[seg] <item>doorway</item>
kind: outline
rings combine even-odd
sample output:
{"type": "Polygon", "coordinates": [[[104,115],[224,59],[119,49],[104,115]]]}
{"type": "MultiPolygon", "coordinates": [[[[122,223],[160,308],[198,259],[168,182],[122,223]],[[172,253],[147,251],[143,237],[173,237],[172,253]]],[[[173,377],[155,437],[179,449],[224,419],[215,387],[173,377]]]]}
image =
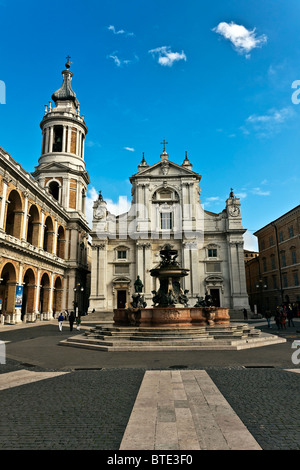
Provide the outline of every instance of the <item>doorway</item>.
{"type": "Polygon", "coordinates": [[[213,302],[214,306],[219,307],[220,307],[220,290],[218,289],[210,289],[210,294],[213,300],[213,302]]]}
{"type": "Polygon", "coordinates": [[[126,292],[126,290],[118,290],[117,293],[117,308],[125,308],[127,295],[126,292]]]}

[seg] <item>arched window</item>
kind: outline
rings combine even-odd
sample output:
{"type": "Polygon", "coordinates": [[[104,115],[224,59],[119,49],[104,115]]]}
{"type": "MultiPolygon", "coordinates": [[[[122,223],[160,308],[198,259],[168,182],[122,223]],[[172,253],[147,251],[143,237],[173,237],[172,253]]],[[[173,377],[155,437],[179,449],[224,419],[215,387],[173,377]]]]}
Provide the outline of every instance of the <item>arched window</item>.
{"type": "Polygon", "coordinates": [[[52,253],[53,247],[53,237],[54,233],[53,228],[53,224],[52,220],[50,216],[49,215],[46,219],[45,223],[44,232],[43,249],[46,251],[50,253],[52,253]]]}
{"type": "Polygon", "coordinates": [[[64,254],[65,248],[65,232],[63,227],[61,226],[59,226],[58,231],[57,243],[57,247],[56,252],[57,256],[63,259],[65,258],[64,254]]]}
{"type": "Polygon", "coordinates": [[[51,181],[49,184],[49,191],[52,196],[57,200],[59,200],[59,183],[56,181],[51,181]]]}
{"type": "Polygon", "coordinates": [[[30,208],[28,215],[27,241],[32,245],[37,246],[38,246],[39,236],[39,213],[37,207],[33,204],[30,208]]]}
{"type": "Polygon", "coordinates": [[[23,217],[22,208],[22,203],[21,198],[19,194],[16,190],[12,190],[9,195],[8,199],[8,203],[6,221],[5,232],[8,234],[20,239],[21,235],[22,215],[23,217]]]}
{"type": "Polygon", "coordinates": [[[63,127],[62,125],[58,125],[53,127],[53,146],[52,151],[55,152],[62,152],[62,145],[63,131],[63,127]]]}

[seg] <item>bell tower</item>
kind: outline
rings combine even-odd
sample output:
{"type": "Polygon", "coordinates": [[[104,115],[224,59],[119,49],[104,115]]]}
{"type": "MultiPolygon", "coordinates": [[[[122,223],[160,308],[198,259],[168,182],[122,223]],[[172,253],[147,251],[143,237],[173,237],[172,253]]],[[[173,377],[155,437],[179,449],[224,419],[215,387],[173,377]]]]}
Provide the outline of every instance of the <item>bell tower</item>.
{"type": "Polygon", "coordinates": [[[88,130],[84,120],[84,116],[80,115],[80,106],[75,93],[72,89],[71,82],[73,74],[70,68],[71,64],[69,55],[65,65],[66,69],[62,71],[63,82],[60,88],[52,94],[52,100],[49,105],[45,105],[45,113],[40,125],[42,132],[42,142],[41,155],[38,161],[38,165],[35,169],[33,175],[39,182],[41,186],[46,188],[53,197],[69,212],[78,212],[85,218],[86,207],[85,206],[87,187],[89,180],[88,172],[85,170],[84,149],[85,138],[88,130]],[[56,106],[52,107],[52,101],[56,106]]]}

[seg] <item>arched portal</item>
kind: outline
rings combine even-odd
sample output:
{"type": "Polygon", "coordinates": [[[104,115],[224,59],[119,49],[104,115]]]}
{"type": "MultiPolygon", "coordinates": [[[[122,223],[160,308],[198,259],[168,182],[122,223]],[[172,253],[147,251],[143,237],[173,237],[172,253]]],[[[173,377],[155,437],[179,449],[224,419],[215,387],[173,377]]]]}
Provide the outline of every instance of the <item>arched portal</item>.
{"type": "Polygon", "coordinates": [[[35,276],[33,270],[29,267],[24,274],[23,281],[23,297],[21,313],[21,320],[23,320],[25,314],[34,312],[35,289],[36,288],[35,281],[35,276]]]}
{"type": "Polygon", "coordinates": [[[62,302],[63,286],[62,279],[58,276],[56,279],[54,286],[53,306],[53,315],[54,317],[56,313],[60,313],[62,310],[62,302]]]}
{"type": "Polygon", "coordinates": [[[49,308],[50,292],[50,279],[48,274],[44,273],[41,279],[40,286],[39,310],[40,313],[48,313],[49,308]]]}
{"type": "Polygon", "coordinates": [[[16,282],[17,277],[15,268],[12,263],[8,262],[4,266],[1,273],[0,296],[2,307],[2,313],[13,314],[15,310],[16,290],[17,280],[16,282]]]}

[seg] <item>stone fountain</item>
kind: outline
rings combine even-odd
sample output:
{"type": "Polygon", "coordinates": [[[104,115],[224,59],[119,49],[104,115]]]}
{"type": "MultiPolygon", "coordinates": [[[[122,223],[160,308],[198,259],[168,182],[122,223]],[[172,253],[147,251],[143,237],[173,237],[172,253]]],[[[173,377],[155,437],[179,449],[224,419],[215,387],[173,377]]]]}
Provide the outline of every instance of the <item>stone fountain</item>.
{"type": "Polygon", "coordinates": [[[161,261],[157,267],[150,270],[150,275],[159,279],[159,287],[158,291],[152,291],[153,297],[153,303],[152,307],[147,307],[142,290],[143,286],[139,276],[135,283],[135,292],[132,297],[132,301],[130,305],[127,309],[114,309],[114,324],[119,325],[150,326],[155,327],[159,326],[178,327],[189,327],[195,324],[202,325],[226,324],[230,322],[230,318],[228,313],[228,309],[213,306],[212,298],[207,294],[203,297],[197,297],[198,300],[194,307],[189,307],[188,290],[183,290],[181,283],[182,278],[189,274],[189,270],[181,267],[177,261],[178,251],[172,248],[168,243],[160,252],[161,261]]]}
{"type": "Polygon", "coordinates": [[[178,252],[172,249],[170,245],[166,245],[160,252],[161,261],[158,266],[150,271],[151,276],[159,280],[159,291],[152,291],[153,297],[153,305],[148,308],[145,301],[142,282],[138,276],[134,284],[135,290],[128,308],[114,310],[114,321],[113,325],[100,324],[83,334],[73,336],[60,342],[61,345],[92,349],[100,351],[152,351],[229,350],[235,350],[262,346],[283,342],[287,340],[265,333],[248,324],[231,322],[227,309],[214,306],[211,297],[206,293],[204,298],[199,296],[195,306],[189,307],[188,290],[183,290],[181,283],[182,279],[188,275],[188,270],[181,267],[177,261],[178,252]]]}

